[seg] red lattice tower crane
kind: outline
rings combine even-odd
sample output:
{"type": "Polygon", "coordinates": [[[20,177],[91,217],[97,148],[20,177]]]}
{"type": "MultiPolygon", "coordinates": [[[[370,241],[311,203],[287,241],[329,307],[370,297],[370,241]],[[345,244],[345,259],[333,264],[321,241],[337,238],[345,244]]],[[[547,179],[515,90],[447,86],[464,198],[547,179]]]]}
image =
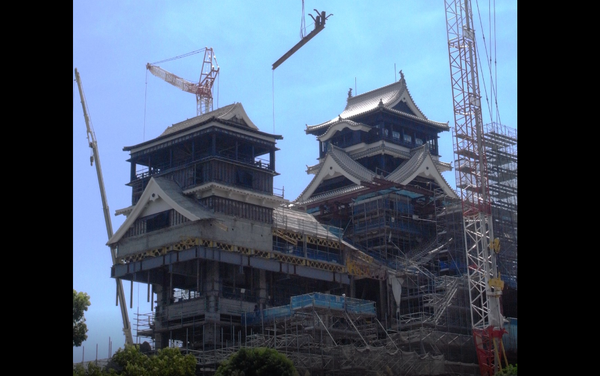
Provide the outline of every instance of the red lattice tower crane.
{"type": "Polygon", "coordinates": [[[197,113],[198,116],[213,110],[213,86],[220,69],[217,63],[216,57],[212,48],[208,47],[172,58],[153,63],[147,63],[146,68],[154,75],[182,90],[196,95],[197,113]],[[198,83],[191,82],[165,70],[155,64],[161,63],[189,56],[200,52],[204,52],[204,58],[199,81],[198,83]]]}
{"type": "Polygon", "coordinates": [[[499,251],[498,239],[494,238],[486,158],[485,152],[477,60],[476,41],[470,0],[445,0],[449,56],[455,125],[453,132],[456,183],[461,195],[468,273],[472,328],[480,368],[481,376],[493,376],[497,371],[502,369],[502,360],[506,361],[502,342],[504,318],[502,314],[500,301],[503,285],[497,270],[496,256],[499,251]]]}

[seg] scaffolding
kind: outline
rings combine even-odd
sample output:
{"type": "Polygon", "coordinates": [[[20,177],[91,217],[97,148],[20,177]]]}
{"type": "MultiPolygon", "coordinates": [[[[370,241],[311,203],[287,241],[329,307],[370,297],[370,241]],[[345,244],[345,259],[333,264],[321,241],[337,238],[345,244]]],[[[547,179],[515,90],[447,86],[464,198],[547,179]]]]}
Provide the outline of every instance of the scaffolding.
{"type": "MultiPolygon", "coordinates": [[[[332,189],[328,197],[305,208],[285,204],[271,197],[273,163],[269,174],[239,160],[237,152],[235,159],[223,160],[215,156],[201,163],[219,163],[232,186],[228,187],[215,175],[207,175],[207,179],[188,182],[168,168],[156,173],[155,182],[181,205],[196,209],[209,200],[222,202],[222,206],[213,205],[214,217],[187,223],[179,217],[164,215],[172,229],[160,228],[161,233],[127,233],[127,240],[120,248],[123,264],[112,267],[115,276],[149,285],[149,299],[153,312],[138,316],[137,338],[148,338],[153,348],[176,347],[197,357],[199,375],[213,375],[220,363],[243,347],[270,347],[288,356],[302,375],[367,375],[400,374],[404,375],[477,374],[479,370],[472,330],[462,203],[458,195],[450,195],[438,181],[422,176],[415,176],[407,186],[377,177],[360,190],[332,189]],[[191,194],[216,181],[227,194],[227,200],[212,193],[191,194]],[[268,214],[268,220],[256,221],[244,214],[251,204],[268,214]],[[254,183],[269,188],[258,192],[245,182],[243,172],[256,173],[254,183]],[[151,238],[157,245],[146,246],[151,238]]],[[[496,234],[501,238],[500,270],[507,286],[516,285],[516,135],[497,125],[490,125],[486,137],[496,234]]],[[[216,151],[228,146],[229,139],[215,132],[199,135],[196,141],[182,140],[193,150],[204,150],[203,145],[215,145],[216,151]]],[[[172,154],[163,152],[151,161],[157,166],[172,154]]],[[[270,145],[251,155],[270,153],[273,162],[275,149],[270,145]]],[[[258,141],[240,138],[239,145],[261,146],[258,141]]],[[[138,222],[147,225],[148,218],[140,216],[128,231],[136,230],[138,222]]],[[[137,164],[145,166],[145,155],[138,151],[137,164]]],[[[141,198],[141,191],[132,197],[134,205],[141,198]]],[[[197,178],[204,171],[195,168],[197,178]]]]}
{"type": "Polygon", "coordinates": [[[470,345],[472,341],[469,335],[453,335],[432,329],[419,328],[402,332],[386,328],[377,318],[375,302],[366,300],[319,293],[311,293],[290,298],[290,305],[275,307],[258,312],[245,313],[242,318],[246,331],[246,340],[244,346],[249,348],[266,347],[273,348],[286,355],[294,364],[300,374],[323,375],[341,372],[345,375],[379,375],[385,373],[408,375],[442,374],[452,370],[464,374],[474,367],[466,363],[447,361],[440,347],[455,349],[470,345]]]}
{"type": "MultiPolygon", "coordinates": [[[[461,205],[459,200],[451,199],[435,187],[428,196],[392,188],[355,198],[352,203],[352,211],[345,229],[323,225],[308,220],[308,214],[283,208],[274,211],[273,249],[260,254],[266,258],[331,271],[347,266],[349,274],[351,263],[339,249],[341,243],[351,244],[362,253],[363,262],[371,266],[378,265],[385,267],[387,279],[375,279],[368,275],[353,274],[357,291],[350,291],[355,298],[346,297],[344,288],[327,287],[328,293],[322,293],[323,285],[316,280],[279,273],[265,296],[267,305],[255,305],[259,292],[247,287],[223,284],[220,296],[212,303],[209,294],[175,289],[172,294],[175,302],[159,311],[139,318],[137,336],[152,339],[158,331],[153,324],[168,317],[168,321],[161,323],[161,331],[171,345],[196,356],[201,375],[210,375],[215,372],[218,365],[242,347],[271,347],[288,356],[302,375],[307,370],[312,376],[332,374],[341,370],[348,375],[375,375],[390,372],[409,375],[446,373],[475,374],[477,370],[475,351],[469,325],[469,297],[465,269],[461,205]],[[379,289],[378,301],[361,299],[375,289],[379,289]],[[217,304],[222,315],[210,318],[210,304],[217,304]],[[239,316],[222,314],[227,312],[239,312],[239,316]]],[[[231,246],[222,249],[235,251],[231,246]]]]}
{"type": "Polygon", "coordinates": [[[517,209],[518,205],[517,196],[517,133],[515,129],[495,123],[488,123],[484,132],[488,170],[489,188],[492,201],[492,215],[495,236],[500,239],[500,245],[501,249],[498,255],[497,264],[502,280],[512,289],[517,289],[517,209]]]}

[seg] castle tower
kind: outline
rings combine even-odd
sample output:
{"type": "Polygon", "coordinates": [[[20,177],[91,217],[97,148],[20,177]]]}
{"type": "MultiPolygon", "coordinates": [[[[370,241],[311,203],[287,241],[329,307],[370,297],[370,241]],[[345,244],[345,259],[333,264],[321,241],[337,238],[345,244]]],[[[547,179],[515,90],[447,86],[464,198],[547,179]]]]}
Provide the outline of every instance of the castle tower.
{"type": "Polygon", "coordinates": [[[148,296],[156,299],[156,307],[149,330],[158,348],[166,347],[172,339],[195,347],[214,348],[222,345],[223,339],[232,339],[234,335],[233,323],[239,325],[240,312],[251,311],[255,305],[268,300],[264,271],[248,272],[239,255],[261,250],[266,252],[272,249],[272,228],[274,208],[285,202],[281,195],[274,194],[273,177],[277,175],[275,164],[276,141],[283,137],[262,132],[251,122],[240,102],[216,110],[170,126],[157,138],[123,149],[130,153],[131,175],[129,185],[132,189],[132,206],[116,211],[128,218],[109,241],[107,245],[116,246],[118,263],[112,268],[113,276],[148,284],[148,296]]]}

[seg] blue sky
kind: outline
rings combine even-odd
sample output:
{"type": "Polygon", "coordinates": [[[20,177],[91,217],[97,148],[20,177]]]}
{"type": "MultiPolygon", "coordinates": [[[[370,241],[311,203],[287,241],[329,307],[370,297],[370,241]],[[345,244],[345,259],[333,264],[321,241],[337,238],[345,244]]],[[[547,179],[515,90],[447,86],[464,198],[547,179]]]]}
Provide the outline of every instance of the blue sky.
{"type": "MultiPolygon", "coordinates": [[[[111,261],[96,168],[91,166],[85,122],[74,72],[76,67],[80,75],[90,117],[98,144],[105,188],[114,233],[125,220],[125,216],[114,216],[115,211],[131,205],[128,154],[122,149],[156,137],[169,126],[197,115],[195,96],[180,90],[147,72],[144,65],[210,47],[214,50],[220,71],[214,86],[214,108],[240,102],[251,119],[262,131],[282,135],[276,157],[276,168],[280,175],[275,178],[274,187],[284,190],[286,199],[294,200],[310,182],[312,175],[306,174],[306,167],[317,163],[318,142],[304,131],[306,127],[334,118],[344,110],[349,87],[356,95],[393,83],[403,71],[410,92],[417,105],[429,119],[454,125],[444,1],[378,0],[361,1],[333,0],[304,0],[306,35],[313,29],[314,8],[330,14],[325,29],[273,71],[272,64],[301,40],[302,0],[266,0],[258,2],[238,0],[204,1],[83,1],[73,1],[73,289],[89,293],[92,305],[85,314],[89,339],[73,350],[73,362],[108,357],[110,340],[113,353],[124,344],[120,308],[116,306],[115,282],[110,276],[111,261]]],[[[479,68],[484,108],[484,123],[495,121],[517,129],[517,0],[473,2],[481,62],[479,68]],[[483,34],[488,53],[494,50],[492,74],[497,90],[498,116],[490,117],[486,101],[493,99],[482,91],[491,87],[483,34]],[[495,35],[491,35],[489,8],[495,2],[495,35]]],[[[150,313],[146,285],[124,283],[130,321],[135,336],[137,315],[150,313]]],[[[204,56],[203,52],[158,65],[188,81],[198,82],[204,56]]],[[[441,160],[453,161],[453,149],[450,131],[440,137],[441,160]]],[[[444,176],[455,187],[453,171],[444,176]]]]}

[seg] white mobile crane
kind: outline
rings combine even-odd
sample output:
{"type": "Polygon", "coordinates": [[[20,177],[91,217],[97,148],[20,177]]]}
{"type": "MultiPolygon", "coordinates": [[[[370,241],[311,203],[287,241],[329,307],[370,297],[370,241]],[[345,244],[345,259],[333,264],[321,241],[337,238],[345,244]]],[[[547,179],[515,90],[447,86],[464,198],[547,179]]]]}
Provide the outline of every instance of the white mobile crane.
{"type": "Polygon", "coordinates": [[[502,359],[507,363],[502,342],[504,318],[502,314],[500,300],[502,293],[503,283],[497,270],[496,257],[500,249],[499,241],[494,237],[483,129],[477,60],[476,41],[470,0],[445,0],[449,58],[452,88],[455,125],[453,139],[455,162],[456,183],[461,193],[465,245],[467,259],[472,328],[480,369],[481,376],[492,376],[502,368],[502,359]]]}
{"type": "Polygon", "coordinates": [[[206,47],[206,48],[198,50],[179,56],[154,63],[146,63],[146,69],[156,76],[186,92],[195,94],[197,105],[197,116],[209,112],[213,110],[213,97],[212,90],[214,82],[218,75],[220,69],[216,60],[213,49],[206,47]],[[204,59],[199,82],[195,83],[188,81],[165,70],[155,64],[173,60],[192,55],[203,51],[205,52],[204,59]],[[213,60],[217,67],[213,64],[213,60]]]}
{"type": "MultiPolygon", "coordinates": [[[[107,233],[109,240],[113,235],[113,230],[105,191],[96,138],[88,113],[80,77],[77,69],[75,67],[75,75],[78,86],[80,96],[87,129],[87,135],[89,146],[92,150],[93,154],[90,158],[90,164],[93,165],[94,160],[96,163],[96,169],[101,196],[107,233]]],[[[126,304],[124,292],[121,279],[116,278],[116,282],[118,299],[118,305],[120,305],[123,323],[123,331],[125,336],[126,344],[132,346],[133,340],[126,304]]],[[[111,247],[111,254],[113,265],[116,263],[116,249],[111,247]]]]}

